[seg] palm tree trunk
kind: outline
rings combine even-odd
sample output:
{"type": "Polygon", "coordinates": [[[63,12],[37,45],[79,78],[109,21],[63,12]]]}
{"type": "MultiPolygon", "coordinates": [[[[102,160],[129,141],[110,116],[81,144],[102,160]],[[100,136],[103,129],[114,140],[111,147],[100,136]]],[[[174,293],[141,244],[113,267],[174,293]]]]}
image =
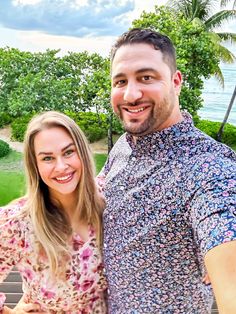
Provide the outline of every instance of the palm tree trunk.
{"type": "Polygon", "coordinates": [[[113,146],[113,139],[112,135],[113,131],[113,115],[112,113],[108,113],[108,153],[110,152],[113,146]]]}
{"type": "Polygon", "coordinates": [[[223,121],[217,134],[217,140],[221,142],[222,135],[223,133],[224,127],[227,121],[231,110],[233,106],[234,101],[236,97],[236,86],[235,84],[235,88],[233,93],[226,113],[223,121]]]}

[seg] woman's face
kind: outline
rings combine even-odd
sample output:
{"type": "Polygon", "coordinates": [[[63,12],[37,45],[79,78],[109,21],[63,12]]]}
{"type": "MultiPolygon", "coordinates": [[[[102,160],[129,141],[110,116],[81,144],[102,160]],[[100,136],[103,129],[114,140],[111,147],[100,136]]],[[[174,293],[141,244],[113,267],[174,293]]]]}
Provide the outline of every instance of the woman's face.
{"type": "Polygon", "coordinates": [[[71,137],[63,127],[53,127],[41,131],[35,136],[34,143],[34,147],[37,165],[40,176],[42,180],[49,188],[50,195],[58,200],[63,199],[65,196],[76,197],[76,189],[81,177],[81,168],[82,166],[81,161],[78,155],[76,147],[71,137]]]}

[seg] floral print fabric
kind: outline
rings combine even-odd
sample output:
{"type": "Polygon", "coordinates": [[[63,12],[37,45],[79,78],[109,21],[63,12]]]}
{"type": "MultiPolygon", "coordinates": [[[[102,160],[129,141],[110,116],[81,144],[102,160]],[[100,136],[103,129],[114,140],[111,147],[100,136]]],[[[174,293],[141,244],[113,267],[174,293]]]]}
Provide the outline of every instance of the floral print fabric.
{"type": "Polygon", "coordinates": [[[236,240],[236,154],[227,147],[218,143],[195,128],[189,115],[184,112],[184,121],[164,130],[138,138],[135,146],[130,135],[124,134],[118,141],[109,155],[109,159],[100,175],[100,182],[105,176],[105,194],[107,206],[104,212],[104,261],[109,290],[108,297],[109,313],[114,314],[178,314],[203,314],[210,313],[213,299],[211,287],[203,283],[202,279],[205,272],[203,260],[207,251],[216,246],[228,241],[236,240]]]}
{"type": "MultiPolygon", "coordinates": [[[[12,217],[21,211],[23,201],[14,205],[10,205],[6,207],[0,208],[1,235],[0,238],[0,281],[4,280],[13,266],[16,266],[20,272],[23,280],[23,289],[27,301],[40,304],[43,310],[52,313],[85,314],[102,314],[107,313],[104,295],[106,288],[106,282],[103,275],[103,270],[101,256],[96,244],[95,234],[91,227],[88,242],[83,242],[77,233],[73,235],[71,243],[71,260],[63,261],[63,269],[62,276],[59,274],[58,278],[54,279],[49,275],[49,266],[45,255],[36,253],[38,251],[34,234],[31,225],[30,218],[25,214],[23,218],[12,217]]],[[[6,297],[0,293],[0,312],[6,297]]]]}

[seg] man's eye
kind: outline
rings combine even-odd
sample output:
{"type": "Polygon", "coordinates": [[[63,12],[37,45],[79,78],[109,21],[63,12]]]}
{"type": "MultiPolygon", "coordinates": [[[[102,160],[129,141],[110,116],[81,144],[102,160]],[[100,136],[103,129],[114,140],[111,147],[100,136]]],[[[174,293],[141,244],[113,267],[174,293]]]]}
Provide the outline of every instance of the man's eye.
{"type": "Polygon", "coordinates": [[[119,86],[117,87],[124,85],[126,81],[124,80],[121,80],[114,82],[114,86],[119,86]]]}
{"type": "Polygon", "coordinates": [[[147,81],[152,79],[152,77],[147,75],[145,76],[143,76],[142,79],[143,81],[147,81]]]}

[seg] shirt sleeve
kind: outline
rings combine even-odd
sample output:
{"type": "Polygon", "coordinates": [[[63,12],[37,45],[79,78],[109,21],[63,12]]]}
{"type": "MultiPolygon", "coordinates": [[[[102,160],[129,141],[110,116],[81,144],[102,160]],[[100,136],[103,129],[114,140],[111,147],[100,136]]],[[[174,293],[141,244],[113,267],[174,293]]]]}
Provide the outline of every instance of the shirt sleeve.
{"type": "Polygon", "coordinates": [[[106,161],[103,167],[100,172],[97,176],[97,181],[101,180],[104,183],[111,169],[115,170],[117,161],[125,166],[126,160],[125,162],[127,154],[129,157],[131,149],[129,145],[127,144],[126,139],[126,134],[123,134],[117,141],[110,152],[106,161]]]}
{"type": "MultiPolygon", "coordinates": [[[[15,266],[19,261],[24,244],[24,238],[23,233],[21,229],[20,218],[17,218],[15,215],[19,208],[20,207],[15,205],[11,207],[4,207],[0,208],[0,282],[2,282],[7,276],[11,270],[13,266],[15,266]]],[[[5,300],[5,295],[0,292],[0,313],[4,305],[5,300]]]]}
{"type": "Polygon", "coordinates": [[[219,180],[213,180],[206,183],[204,187],[200,188],[195,194],[191,203],[191,215],[194,232],[202,253],[203,257],[210,249],[226,242],[236,240],[236,179],[232,178],[227,178],[219,180]]]}

